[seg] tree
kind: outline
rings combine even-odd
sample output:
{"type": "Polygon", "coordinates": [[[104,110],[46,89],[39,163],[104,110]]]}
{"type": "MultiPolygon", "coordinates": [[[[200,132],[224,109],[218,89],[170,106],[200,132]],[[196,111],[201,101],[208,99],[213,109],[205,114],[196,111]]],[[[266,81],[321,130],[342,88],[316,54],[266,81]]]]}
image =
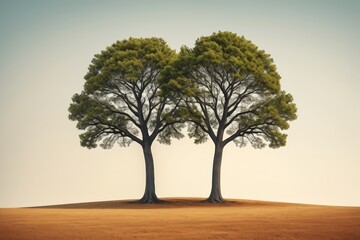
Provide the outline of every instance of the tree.
{"type": "Polygon", "coordinates": [[[77,128],[86,131],[80,135],[81,145],[90,148],[95,148],[99,142],[101,147],[109,150],[116,142],[121,146],[128,146],[131,142],[135,142],[142,146],[145,161],[146,177],[146,183],[144,195],[140,200],[141,203],[151,203],[159,201],[155,191],[154,163],[151,147],[157,137],[160,143],[170,144],[172,137],[179,138],[183,137],[181,130],[184,124],[177,108],[180,100],[171,95],[171,92],[162,91],[162,86],[167,84],[161,77],[161,71],[176,57],[176,53],[168,47],[164,40],[157,38],[131,38],[127,40],[118,41],[94,57],[85,78],[84,90],[79,94],[75,94],[72,99],[72,103],[69,108],[69,118],[77,122],[77,128]]]}
{"type": "Polygon", "coordinates": [[[276,148],[286,145],[286,134],[281,132],[289,127],[288,121],[296,119],[296,107],[291,96],[280,89],[280,77],[271,57],[251,42],[230,32],[219,32],[206,37],[202,37],[197,40],[193,49],[183,47],[180,52],[178,60],[174,62],[172,69],[174,82],[173,87],[177,87],[184,95],[185,103],[188,110],[189,136],[194,138],[196,143],[204,143],[209,136],[215,147],[213,161],[212,184],[211,193],[206,201],[213,202],[223,202],[220,185],[220,173],[224,146],[231,142],[235,142],[239,147],[244,147],[248,142],[255,148],[263,148],[269,142],[269,147],[276,148]]]}

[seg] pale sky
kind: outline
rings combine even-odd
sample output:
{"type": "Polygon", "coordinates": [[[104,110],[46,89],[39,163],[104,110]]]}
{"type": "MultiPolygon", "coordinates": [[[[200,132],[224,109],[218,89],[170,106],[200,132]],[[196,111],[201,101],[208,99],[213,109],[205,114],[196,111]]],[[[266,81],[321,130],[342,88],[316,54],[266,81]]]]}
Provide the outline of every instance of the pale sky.
{"type": "MultiPolygon", "coordinates": [[[[225,148],[222,171],[222,193],[225,198],[233,198],[336,205],[360,205],[360,27],[360,1],[290,1],[129,1],[10,1],[0,0],[0,203],[0,207],[16,207],[76,202],[140,198],[144,192],[145,173],[141,148],[134,143],[128,148],[114,147],[110,150],[97,149],[89,150],[80,146],[76,124],[67,118],[72,95],[81,92],[88,66],[93,56],[117,40],[122,40],[131,37],[160,37],[166,40],[171,48],[178,50],[183,44],[192,47],[197,38],[218,31],[230,31],[244,36],[272,56],[282,78],[282,88],[293,95],[298,108],[298,119],[291,123],[287,146],[279,149],[266,149],[238,148],[232,143],[225,148]]],[[[157,193],[159,197],[207,197],[210,192],[213,146],[210,142],[197,146],[187,138],[180,141],[174,140],[171,146],[155,144],[153,148],[155,163],[157,193]]]]}

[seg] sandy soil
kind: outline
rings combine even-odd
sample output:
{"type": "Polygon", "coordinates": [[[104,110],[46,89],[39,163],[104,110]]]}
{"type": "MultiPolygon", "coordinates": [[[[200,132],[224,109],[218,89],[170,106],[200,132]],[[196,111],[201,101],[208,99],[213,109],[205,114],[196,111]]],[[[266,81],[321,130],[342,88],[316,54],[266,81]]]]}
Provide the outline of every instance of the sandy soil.
{"type": "Polygon", "coordinates": [[[360,239],[360,207],[334,207],[241,200],[233,200],[224,204],[210,204],[201,202],[197,199],[167,199],[167,202],[153,205],[142,205],[121,201],[88,203],[52,206],[37,208],[0,209],[0,239],[8,240],[17,239],[55,240],[60,239],[235,239],[240,240],[244,239],[259,240],[292,239],[312,239],[316,240],[331,239],[360,239]]]}

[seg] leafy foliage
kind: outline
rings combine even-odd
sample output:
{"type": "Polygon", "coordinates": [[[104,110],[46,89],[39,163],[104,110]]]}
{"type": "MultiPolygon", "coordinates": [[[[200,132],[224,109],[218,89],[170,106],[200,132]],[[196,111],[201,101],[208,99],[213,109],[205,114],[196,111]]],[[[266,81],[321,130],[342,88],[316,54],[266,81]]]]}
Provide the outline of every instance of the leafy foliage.
{"type": "Polygon", "coordinates": [[[94,57],[86,75],[84,89],[82,93],[74,95],[69,110],[69,118],[78,122],[77,127],[85,132],[80,135],[81,145],[90,148],[96,148],[98,141],[103,148],[111,148],[116,142],[121,146],[127,146],[133,141],[143,145],[144,143],[151,144],[157,138],[162,143],[170,144],[172,137],[179,138],[183,137],[180,130],[184,125],[178,106],[180,101],[171,96],[171,92],[161,91],[167,83],[162,77],[161,72],[176,58],[176,53],[168,47],[164,40],[157,38],[131,38],[127,40],[118,41],[94,57]]]}
{"type": "Polygon", "coordinates": [[[189,127],[189,136],[195,139],[195,143],[203,143],[209,136],[214,143],[218,143],[224,146],[228,143],[233,141],[241,147],[249,143],[256,148],[263,148],[269,141],[269,147],[275,148],[286,145],[286,135],[280,131],[289,127],[288,121],[296,119],[296,107],[291,96],[280,89],[280,77],[271,57],[248,40],[230,32],[219,32],[206,37],[202,37],[197,40],[194,49],[183,47],[180,52],[179,57],[173,64],[172,68],[168,70],[168,76],[172,77],[174,83],[169,83],[172,87],[182,93],[185,99],[185,104],[188,111],[188,120],[192,123],[189,127]]]}

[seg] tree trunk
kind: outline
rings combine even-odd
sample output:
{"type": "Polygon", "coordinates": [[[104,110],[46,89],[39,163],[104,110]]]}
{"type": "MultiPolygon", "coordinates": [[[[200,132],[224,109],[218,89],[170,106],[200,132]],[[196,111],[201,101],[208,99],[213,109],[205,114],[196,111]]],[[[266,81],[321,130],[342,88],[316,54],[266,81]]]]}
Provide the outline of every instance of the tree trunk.
{"type": "Polygon", "coordinates": [[[223,151],[223,147],[221,143],[217,143],[216,145],[215,143],[215,150],[213,162],[212,182],[212,187],[210,195],[207,199],[206,201],[209,202],[213,203],[224,202],[224,200],[221,194],[221,186],[220,182],[221,178],[221,166],[223,151]]]}
{"type": "Polygon", "coordinates": [[[146,182],[145,191],[143,196],[140,200],[140,203],[155,203],[160,202],[160,201],[156,195],[155,190],[155,185],[154,166],[153,157],[151,149],[151,144],[147,143],[143,143],[143,151],[145,160],[146,178],[146,182]]]}

